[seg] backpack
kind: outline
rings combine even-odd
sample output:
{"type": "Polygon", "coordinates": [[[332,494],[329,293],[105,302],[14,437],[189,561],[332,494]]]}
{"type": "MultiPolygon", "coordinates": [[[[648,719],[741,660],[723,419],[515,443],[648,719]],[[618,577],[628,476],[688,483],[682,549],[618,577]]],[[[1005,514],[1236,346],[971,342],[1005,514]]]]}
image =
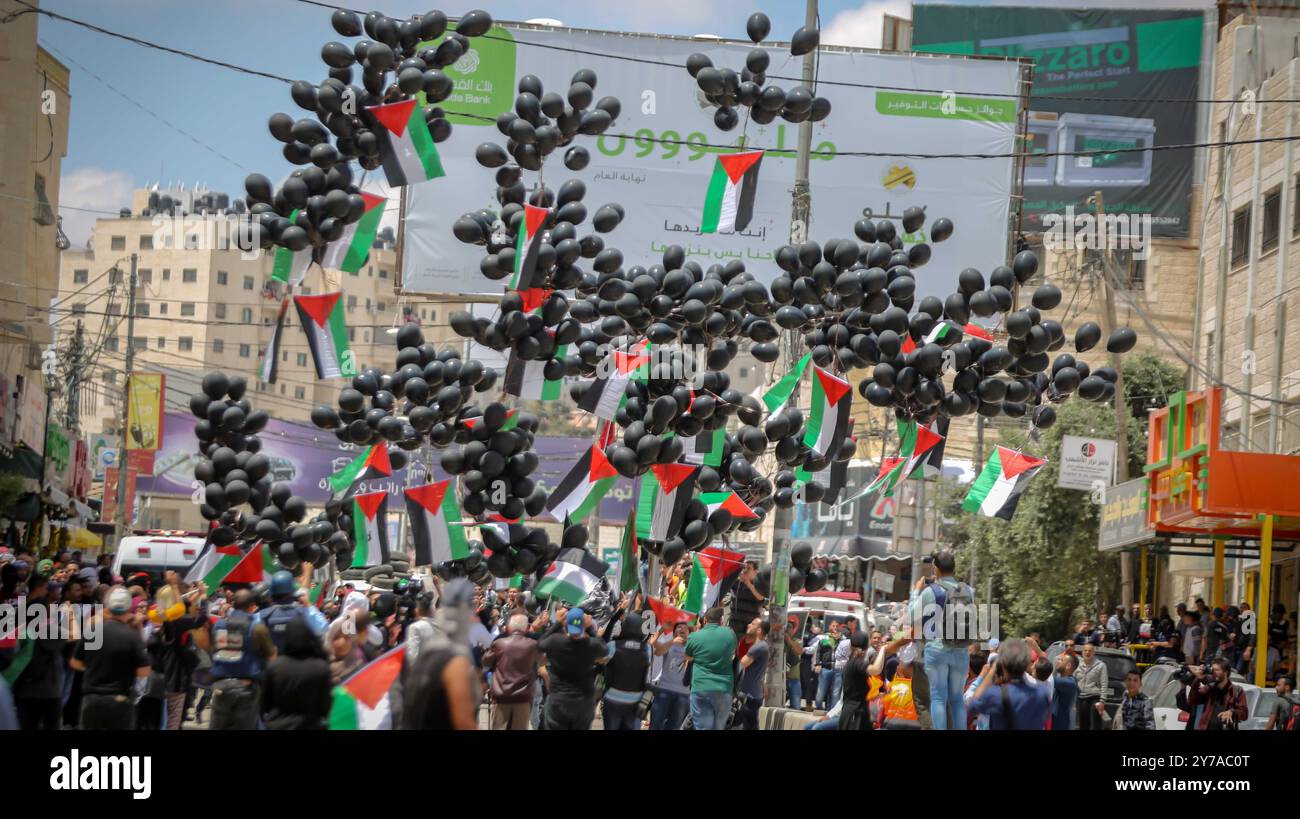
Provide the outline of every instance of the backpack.
{"type": "Polygon", "coordinates": [[[974,642],[978,642],[978,626],[972,588],[967,584],[959,583],[956,589],[951,592],[937,581],[930,585],[936,604],[943,611],[939,639],[943,640],[945,646],[949,648],[966,648],[974,642]],[[949,623],[954,633],[951,637],[945,633],[949,623]],[[957,634],[965,635],[958,639],[957,634]]]}
{"type": "Polygon", "coordinates": [[[1300,701],[1293,698],[1287,698],[1290,706],[1285,724],[1282,730],[1291,731],[1300,731],[1300,701]]]}

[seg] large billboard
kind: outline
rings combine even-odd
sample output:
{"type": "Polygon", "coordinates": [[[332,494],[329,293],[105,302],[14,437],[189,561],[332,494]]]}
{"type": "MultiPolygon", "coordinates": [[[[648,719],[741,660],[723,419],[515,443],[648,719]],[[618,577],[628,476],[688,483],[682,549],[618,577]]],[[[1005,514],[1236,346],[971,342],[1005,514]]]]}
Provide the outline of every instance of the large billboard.
{"type": "Polygon", "coordinates": [[[913,48],[920,52],[1030,58],[1035,64],[1028,122],[1029,152],[1040,155],[1027,161],[1024,176],[1024,231],[1040,232],[1043,214],[1091,210],[1085,200],[1101,189],[1108,213],[1150,215],[1153,236],[1184,237],[1189,234],[1194,150],[1134,151],[1130,149],[1196,142],[1197,105],[1175,101],[1197,98],[1203,35],[1203,13],[1193,10],[1085,9],[921,4],[913,5],[913,48]],[[1058,152],[1092,152],[1081,156],[1050,156],[1058,152]]]}
{"type": "MultiPolygon", "coordinates": [[[[554,189],[570,177],[584,181],[589,212],[610,201],[625,206],[626,220],[604,240],[623,251],[627,265],[657,263],[667,245],[680,245],[704,266],[741,258],[758,278],[769,282],[779,271],[771,257],[790,237],[791,196],[799,127],[782,121],[721,132],[684,66],[688,55],[701,51],[718,66],[743,67],[750,43],[563,29],[517,27],[496,29],[448,71],[458,90],[441,105],[448,111],[490,116],[512,109],[519,77],[536,74],[547,89],[564,93],[578,68],[591,68],[599,75],[596,96],[614,95],[623,109],[607,134],[575,140],[591,152],[591,164],[579,173],[565,170],[559,148],[544,167],[545,184],[554,189]],[[717,155],[731,151],[743,134],[749,147],[765,149],[753,219],[739,234],[700,234],[703,204],[717,155]]],[[[1018,114],[1019,63],[826,48],[820,53],[817,93],[833,103],[830,117],[813,125],[810,237],[817,240],[852,236],[853,224],[865,214],[896,221],[909,206],[924,207],[930,218],[949,217],[956,228],[918,279],[918,296],[944,296],[955,289],[957,272],[971,265],[985,271],[1005,262],[1014,165],[1011,159],[915,159],[897,154],[1012,153],[1018,114]],[[895,154],[891,156],[845,155],[853,152],[895,154]],[[943,89],[962,91],[944,98],[943,89]]],[[[455,241],[450,226],[463,212],[496,208],[494,172],[477,164],[473,152],[481,142],[505,140],[492,122],[453,116],[455,131],[439,148],[447,177],[408,188],[403,268],[405,290],[432,293],[499,293],[502,284],[485,279],[478,270],[484,249],[455,241]]],[[[774,46],[767,81],[787,89],[799,85],[800,61],[774,46]]],[[[531,187],[540,174],[525,171],[524,182],[531,187]]]]}

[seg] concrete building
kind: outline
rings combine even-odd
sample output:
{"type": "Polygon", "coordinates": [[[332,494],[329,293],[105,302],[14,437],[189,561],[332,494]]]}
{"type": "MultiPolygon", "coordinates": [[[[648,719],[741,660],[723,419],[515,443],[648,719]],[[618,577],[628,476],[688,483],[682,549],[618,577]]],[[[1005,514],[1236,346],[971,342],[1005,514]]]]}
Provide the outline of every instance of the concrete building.
{"type": "MultiPolygon", "coordinates": [[[[69,70],[37,45],[39,14],[25,13],[0,26],[0,174],[0,326],[0,377],[3,381],[3,416],[12,424],[18,396],[14,395],[20,379],[44,391],[40,370],[41,358],[52,334],[47,310],[58,286],[59,196],[62,159],[66,156],[71,102],[69,70]]],[[[19,4],[6,0],[0,1],[0,17],[24,10],[19,4]]],[[[9,431],[0,429],[0,443],[9,446],[9,431]]]]}
{"type": "MultiPolygon", "coordinates": [[[[228,200],[223,195],[179,189],[138,191],[120,217],[98,219],[88,248],[63,252],[58,288],[70,294],[58,308],[61,332],[71,333],[82,323],[88,363],[74,386],[79,395],[83,431],[119,435],[127,345],[134,347],[133,372],[160,372],[167,376],[166,410],[188,412],[188,398],[208,370],[219,370],[248,379],[252,404],[280,420],[309,424],[310,409],[317,404],[335,404],[342,379],[318,380],[298,316],[291,306],[282,335],[276,384],[259,379],[263,354],[273,333],[280,302],[269,283],[274,258],[272,253],[251,254],[222,242],[230,218],[225,212],[197,212],[228,200]],[[126,310],[132,254],[136,256],[135,326],[128,339],[126,310]],[[163,196],[182,208],[182,218],[153,213],[163,196]]],[[[359,366],[392,369],[396,352],[392,330],[405,320],[419,320],[434,345],[462,345],[448,325],[449,306],[439,302],[409,300],[394,293],[395,247],[390,234],[377,242],[366,265],[354,275],[313,267],[297,292],[306,295],[342,289],[351,344],[359,366]]],[[[197,511],[187,499],[151,500],[151,518],[138,523],[155,528],[191,528],[199,525],[197,511]]]]}

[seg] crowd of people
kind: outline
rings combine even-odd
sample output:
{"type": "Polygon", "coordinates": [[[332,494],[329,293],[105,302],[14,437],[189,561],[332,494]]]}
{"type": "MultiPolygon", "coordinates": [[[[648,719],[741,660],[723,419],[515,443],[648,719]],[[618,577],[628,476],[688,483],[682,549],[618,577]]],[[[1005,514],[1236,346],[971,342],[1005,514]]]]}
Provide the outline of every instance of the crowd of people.
{"type": "MultiPolygon", "coordinates": [[[[605,585],[580,605],[546,604],[519,588],[482,588],[465,581],[406,583],[390,592],[346,582],[321,590],[308,570],[298,577],[282,570],[254,587],[209,589],[173,573],[114,577],[107,556],[85,566],[76,552],[44,560],[18,551],[0,559],[0,601],[44,609],[54,629],[0,633],[0,728],[178,730],[184,725],[214,729],[312,730],[327,727],[337,687],[396,648],[404,649],[390,727],[427,729],[586,730],[599,723],[604,730],[756,730],[764,704],[807,711],[809,730],[1151,730],[1156,723],[1138,671],[1128,673],[1119,703],[1107,697],[1112,683],[1098,650],[1122,646],[1186,668],[1178,706],[1189,712],[1188,729],[1232,728],[1245,719],[1245,701],[1230,675],[1251,662],[1254,646],[1246,606],[1208,610],[1201,601],[1152,618],[1135,607],[1083,622],[1053,657],[1036,632],[1017,639],[977,641],[926,619],[971,602],[971,589],[955,578],[952,552],[938,553],[914,587],[906,613],[885,624],[844,616],[811,617],[784,635],[784,695],[778,703],[765,698],[772,626],[754,564],[746,562],[713,605],[697,617],[678,609],[690,569],[680,564],[663,569],[660,598],[618,593],[605,585]]],[[[1268,620],[1270,667],[1281,671],[1270,729],[1297,728],[1300,700],[1294,693],[1294,620],[1279,606],[1268,620]]]]}

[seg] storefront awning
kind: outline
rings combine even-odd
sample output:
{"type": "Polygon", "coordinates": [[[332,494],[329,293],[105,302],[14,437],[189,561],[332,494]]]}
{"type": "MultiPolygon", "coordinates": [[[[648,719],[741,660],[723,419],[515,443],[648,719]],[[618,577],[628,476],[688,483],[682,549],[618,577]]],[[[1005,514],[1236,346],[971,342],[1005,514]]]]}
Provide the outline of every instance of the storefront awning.
{"type": "Polygon", "coordinates": [[[814,557],[823,557],[842,560],[910,560],[910,556],[891,551],[889,540],[859,536],[837,537],[796,538],[791,541],[792,547],[805,543],[813,546],[814,557]]]}

